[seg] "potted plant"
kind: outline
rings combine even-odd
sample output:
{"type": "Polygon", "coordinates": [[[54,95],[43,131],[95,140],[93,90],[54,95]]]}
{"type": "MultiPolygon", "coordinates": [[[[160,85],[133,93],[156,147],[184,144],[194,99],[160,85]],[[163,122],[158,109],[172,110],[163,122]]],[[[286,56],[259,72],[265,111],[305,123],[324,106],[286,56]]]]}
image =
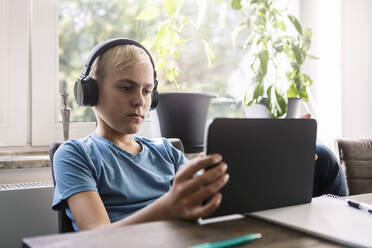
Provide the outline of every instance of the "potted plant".
{"type": "Polygon", "coordinates": [[[312,82],[311,78],[300,70],[307,57],[313,59],[317,58],[307,53],[311,47],[312,29],[303,29],[295,16],[287,13],[286,9],[280,10],[275,7],[272,0],[249,0],[245,1],[237,0],[232,0],[231,5],[232,9],[244,12],[244,22],[233,30],[232,37],[234,46],[238,41],[249,58],[251,76],[250,74],[251,83],[244,96],[243,103],[245,106],[245,112],[247,117],[267,117],[282,118],[286,116],[291,118],[296,117],[298,106],[301,100],[308,101],[308,89],[312,82]],[[257,111],[264,111],[257,116],[257,111]]]}
{"type": "MultiPolygon", "coordinates": [[[[177,62],[180,54],[179,48],[185,45],[193,39],[182,38],[183,29],[187,26],[191,25],[197,32],[199,24],[195,24],[181,13],[182,7],[182,0],[163,0],[161,9],[156,6],[151,6],[142,10],[136,18],[137,20],[146,21],[152,21],[161,16],[161,10],[164,10],[165,14],[156,30],[150,39],[143,40],[142,44],[150,50],[154,58],[158,74],[165,75],[163,79],[176,85],[177,92],[160,93],[159,98],[159,103],[156,109],[160,127],[161,136],[168,138],[178,138],[182,140],[184,147],[186,153],[192,153],[201,152],[203,149],[205,125],[209,106],[211,100],[214,96],[210,94],[198,93],[185,93],[186,83],[177,81],[181,71],[177,62]]],[[[214,59],[214,54],[207,41],[201,39],[205,49],[210,67],[214,59]]]]}

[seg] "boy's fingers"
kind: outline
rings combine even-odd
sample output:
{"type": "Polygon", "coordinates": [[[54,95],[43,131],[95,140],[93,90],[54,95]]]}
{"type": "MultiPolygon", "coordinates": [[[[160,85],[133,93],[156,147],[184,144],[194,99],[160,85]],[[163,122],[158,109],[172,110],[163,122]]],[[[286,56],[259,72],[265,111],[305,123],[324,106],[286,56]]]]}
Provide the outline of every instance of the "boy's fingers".
{"type": "Polygon", "coordinates": [[[301,116],[300,115],[299,119],[310,119],[311,118],[311,114],[309,113],[306,114],[301,116]]]}
{"type": "Polygon", "coordinates": [[[191,196],[190,197],[190,204],[193,205],[199,205],[203,203],[206,199],[208,199],[214,195],[227,183],[229,179],[229,175],[227,173],[226,175],[220,178],[213,183],[212,183],[207,186],[203,187],[198,190],[191,196]]]}
{"type": "Polygon", "coordinates": [[[198,187],[208,185],[214,182],[226,173],[228,167],[226,163],[222,162],[216,166],[208,170],[204,171],[203,175],[197,176],[193,179],[192,184],[198,185],[196,186],[198,187]]]}
{"type": "Polygon", "coordinates": [[[193,177],[196,172],[207,167],[221,162],[222,160],[222,156],[218,154],[214,154],[212,155],[204,156],[190,161],[190,165],[189,163],[182,171],[181,175],[179,175],[180,180],[184,179],[188,179],[193,177]]]}
{"type": "Polygon", "coordinates": [[[213,183],[221,178],[226,175],[227,165],[226,163],[220,163],[219,165],[209,170],[203,174],[199,176],[197,176],[192,179],[185,182],[184,191],[183,189],[182,195],[187,195],[199,190],[202,186],[207,186],[213,183]]]}
{"type": "Polygon", "coordinates": [[[195,219],[203,217],[206,217],[210,215],[217,209],[220,204],[222,199],[222,196],[219,192],[217,195],[216,193],[213,197],[206,205],[196,208],[193,214],[194,218],[195,219]]]}

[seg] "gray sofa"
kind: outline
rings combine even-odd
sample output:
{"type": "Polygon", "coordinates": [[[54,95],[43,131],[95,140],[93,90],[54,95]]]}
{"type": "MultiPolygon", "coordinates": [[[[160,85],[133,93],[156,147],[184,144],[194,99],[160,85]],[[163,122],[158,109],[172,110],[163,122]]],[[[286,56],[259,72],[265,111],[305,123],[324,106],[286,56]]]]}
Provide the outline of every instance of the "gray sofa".
{"type": "Polygon", "coordinates": [[[360,194],[367,193],[372,193],[372,139],[361,139],[357,140],[345,139],[339,139],[337,140],[339,155],[341,163],[345,169],[346,176],[350,195],[360,194]]]}

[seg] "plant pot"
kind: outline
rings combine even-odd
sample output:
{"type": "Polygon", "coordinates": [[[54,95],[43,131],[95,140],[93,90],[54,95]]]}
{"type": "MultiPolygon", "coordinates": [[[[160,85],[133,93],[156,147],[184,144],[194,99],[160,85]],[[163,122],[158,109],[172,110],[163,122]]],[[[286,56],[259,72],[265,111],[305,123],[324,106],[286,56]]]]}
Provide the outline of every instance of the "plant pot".
{"type": "Polygon", "coordinates": [[[199,93],[160,93],[159,98],[159,103],[156,109],[159,121],[161,136],[167,138],[179,138],[183,142],[185,153],[195,153],[203,151],[204,143],[204,135],[207,116],[211,99],[215,96],[212,95],[199,93]]]}
{"type": "MultiPolygon", "coordinates": [[[[243,106],[244,112],[246,118],[273,118],[270,114],[266,106],[263,104],[264,100],[259,103],[253,104],[250,106],[243,106]]],[[[287,114],[285,118],[297,118],[298,116],[302,99],[296,98],[288,98],[288,107],[287,114]]]]}

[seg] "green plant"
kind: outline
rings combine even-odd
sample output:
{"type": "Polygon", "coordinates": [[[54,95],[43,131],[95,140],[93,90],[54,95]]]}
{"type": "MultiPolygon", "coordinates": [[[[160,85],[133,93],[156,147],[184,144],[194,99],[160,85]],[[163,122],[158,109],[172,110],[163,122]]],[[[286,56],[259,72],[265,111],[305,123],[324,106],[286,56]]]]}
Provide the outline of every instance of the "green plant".
{"type": "Polygon", "coordinates": [[[311,78],[300,70],[306,58],[317,58],[308,54],[311,44],[312,32],[311,28],[303,29],[296,17],[287,13],[287,9],[281,10],[277,9],[274,5],[273,0],[249,0],[245,1],[237,0],[231,0],[231,5],[232,9],[244,12],[244,22],[233,30],[232,34],[232,38],[234,45],[239,41],[244,51],[248,53],[251,59],[250,63],[252,83],[244,95],[243,104],[248,106],[254,103],[264,103],[273,117],[278,118],[286,116],[288,106],[288,97],[300,98],[307,102],[308,98],[308,88],[312,83],[311,78]],[[271,72],[270,76],[267,75],[271,72]]]}
{"type": "Polygon", "coordinates": [[[199,15],[197,23],[195,23],[182,13],[183,0],[162,0],[162,8],[155,6],[150,6],[145,8],[136,16],[135,20],[148,21],[153,21],[157,18],[159,24],[155,32],[149,38],[142,41],[142,44],[146,47],[151,50],[153,56],[156,61],[157,72],[163,72],[169,81],[175,83],[176,87],[178,91],[183,91],[186,83],[177,81],[178,76],[180,75],[181,69],[178,64],[177,61],[180,55],[179,50],[180,47],[193,40],[198,39],[203,42],[208,60],[209,67],[211,66],[214,60],[214,54],[209,44],[206,40],[201,38],[198,32],[204,14],[203,7],[205,4],[205,0],[201,0],[197,1],[199,8],[199,15]],[[195,29],[194,35],[197,37],[183,37],[183,31],[188,25],[195,29]],[[165,14],[162,15],[161,10],[164,10],[165,14]]]}

